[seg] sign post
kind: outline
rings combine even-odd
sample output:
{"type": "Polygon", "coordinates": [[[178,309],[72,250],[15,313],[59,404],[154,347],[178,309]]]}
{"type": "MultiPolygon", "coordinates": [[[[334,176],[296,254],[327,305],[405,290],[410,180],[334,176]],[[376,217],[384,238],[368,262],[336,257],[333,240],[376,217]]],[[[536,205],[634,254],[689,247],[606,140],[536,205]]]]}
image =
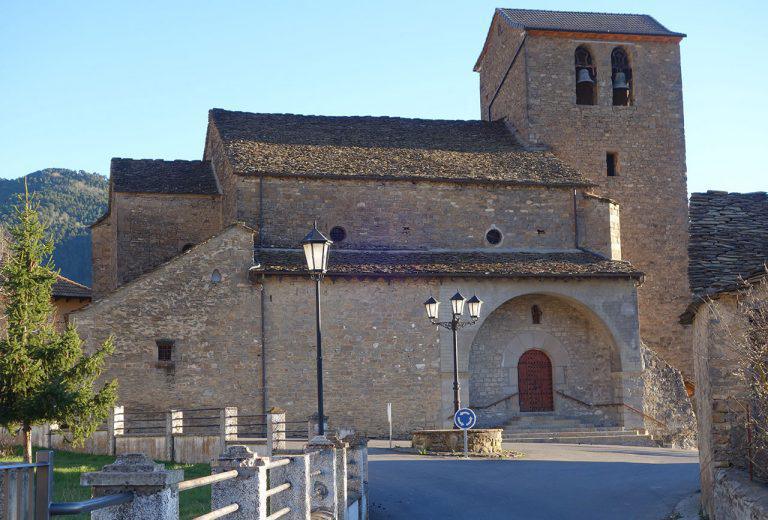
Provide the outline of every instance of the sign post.
{"type": "Polygon", "coordinates": [[[474,427],[477,421],[477,417],[474,411],[468,408],[462,408],[457,411],[454,416],[454,423],[458,429],[463,430],[464,450],[464,458],[468,458],[468,430],[474,427]]]}
{"type": "Polygon", "coordinates": [[[392,403],[388,401],[387,406],[387,412],[389,427],[389,448],[392,449],[392,403]]]}

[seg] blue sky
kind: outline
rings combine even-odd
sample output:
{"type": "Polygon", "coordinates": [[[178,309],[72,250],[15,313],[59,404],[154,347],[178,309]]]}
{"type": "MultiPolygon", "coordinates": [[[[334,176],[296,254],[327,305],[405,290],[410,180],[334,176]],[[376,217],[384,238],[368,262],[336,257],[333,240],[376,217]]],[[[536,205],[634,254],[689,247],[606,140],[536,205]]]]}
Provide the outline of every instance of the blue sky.
{"type": "Polygon", "coordinates": [[[217,107],[247,111],[345,115],[393,115],[411,117],[478,119],[478,77],[471,69],[481,47],[495,6],[649,13],[670,29],[689,34],[682,47],[689,190],[722,189],[733,191],[768,190],[768,169],[764,153],[768,131],[767,5],[757,1],[580,1],[499,2],[482,0],[338,1],[157,1],[0,1],[0,177],[16,177],[46,167],[62,167],[107,173],[110,157],[190,159],[201,158],[208,108],[217,107]]]}

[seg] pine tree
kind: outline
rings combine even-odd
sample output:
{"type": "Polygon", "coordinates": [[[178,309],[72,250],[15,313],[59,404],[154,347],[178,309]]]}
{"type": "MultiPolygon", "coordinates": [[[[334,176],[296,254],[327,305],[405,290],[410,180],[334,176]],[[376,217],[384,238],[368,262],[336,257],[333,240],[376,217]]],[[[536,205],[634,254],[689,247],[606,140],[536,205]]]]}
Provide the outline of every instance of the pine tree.
{"type": "Polygon", "coordinates": [[[54,422],[67,425],[70,429],[72,443],[78,444],[93,433],[99,424],[105,420],[117,397],[117,382],[113,380],[104,384],[100,390],[94,392],[94,385],[102,371],[104,360],[114,349],[112,337],[90,356],[84,353],[82,341],[73,325],[69,324],[63,332],[58,332],[54,325],[54,307],[52,303],[52,287],[58,275],[50,259],[53,248],[52,242],[46,236],[46,226],[40,221],[37,205],[31,201],[25,185],[25,194],[19,197],[12,222],[8,229],[10,237],[9,255],[0,269],[0,278],[5,309],[6,335],[0,339],[0,425],[11,430],[22,429],[25,444],[24,457],[27,462],[31,461],[31,429],[33,425],[54,422]]]}

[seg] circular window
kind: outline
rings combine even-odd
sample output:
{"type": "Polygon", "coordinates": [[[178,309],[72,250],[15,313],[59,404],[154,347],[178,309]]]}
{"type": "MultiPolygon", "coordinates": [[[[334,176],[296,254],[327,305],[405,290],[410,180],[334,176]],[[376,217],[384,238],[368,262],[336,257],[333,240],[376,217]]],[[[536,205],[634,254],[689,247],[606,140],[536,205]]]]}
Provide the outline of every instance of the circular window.
{"type": "Polygon", "coordinates": [[[499,244],[502,239],[502,235],[499,230],[494,228],[489,230],[486,234],[486,239],[490,244],[495,245],[499,244]]]}
{"type": "Polygon", "coordinates": [[[346,237],[346,232],[344,228],[339,226],[334,226],[330,231],[330,237],[332,241],[337,243],[343,241],[346,237]]]}

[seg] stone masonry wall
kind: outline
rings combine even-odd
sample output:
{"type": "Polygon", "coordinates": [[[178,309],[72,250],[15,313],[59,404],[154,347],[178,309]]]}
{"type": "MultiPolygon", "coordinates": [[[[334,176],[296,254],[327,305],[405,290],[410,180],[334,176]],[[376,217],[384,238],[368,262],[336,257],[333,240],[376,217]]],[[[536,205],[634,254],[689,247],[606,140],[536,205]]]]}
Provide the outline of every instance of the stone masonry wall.
{"type": "Polygon", "coordinates": [[[688,449],[693,449],[697,447],[696,438],[697,425],[691,400],[687,394],[682,376],[680,371],[669,365],[651,350],[643,345],[642,349],[645,368],[643,373],[644,387],[644,405],[643,412],[654,420],[646,418],[645,425],[647,431],[666,446],[688,449]]]}
{"type": "MultiPolygon", "coordinates": [[[[553,369],[553,388],[583,401],[594,404],[614,403],[621,400],[614,389],[612,369],[620,370],[619,355],[604,327],[563,299],[542,295],[527,295],[507,302],[490,314],[475,337],[469,359],[469,394],[475,407],[483,406],[518,392],[517,367],[519,357],[530,348],[542,350],[549,356],[553,369]],[[532,308],[536,304],[542,312],[540,325],[532,323],[532,308]]],[[[604,425],[616,425],[617,417],[613,414],[598,413],[554,394],[554,417],[579,417],[588,422],[604,425]]],[[[479,410],[481,425],[498,426],[519,414],[519,398],[512,398],[492,407],[479,410]]]]}
{"type": "MultiPolygon", "coordinates": [[[[693,376],[693,363],[688,335],[676,320],[685,308],[689,292],[687,282],[687,202],[683,112],[679,44],[645,41],[587,41],[528,34],[524,46],[526,70],[512,70],[510,74],[525,75],[527,90],[526,114],[519,130],[533,144],[549,145],[554,153],[600,185],[597,193],[615,200],[621,205],[624,258],[646,273],[645,284],[639,289],[641,332],[645,342],[676,367],[690,380],[693,376]],[[632,66],[634,105],[625,107],[612,107],[610,76],[610,53],[617,44],[628,50],[632,66]],[[574,55],[576,46],[586,44],[598,69],[598,104],[593,106],[576,105],[574,55]],[[606,176],[606,152],[618,153],[618,176],[606,176]]],[[[489,119],[487,95],[497,88],[509,63],[509,51],[493,53],[496,44],[492,43],[481,64],[481,117],[489,119]]],[[[490,119],[508,118],[512,122],[521,121],[521,105],[515,79],[508,77],[493,105],[490,119]]]]}
{"type": "MultiPolygon", "coordinates": [[[[422,303],[438,283],[433,279],[402,280],[327,278],[320,284],[323,315],[323,345],[325,384],[325,409],[332,427],[351,427],[371,435],[385,435],[387,431],[386,403],[393,402],[393,430],[396,435],[407,435],[412,429],[437,426],[440,403],[440,358],[438,333],[425,317],[422,303]]],[[[291,417],[304,418],[316,412],[314,285],[308,278],[269,276],[264,282],[266,346],[269,404],[287,409],[291,417]]]]}
{"type": "Polygon", "coordinates": [[[197,244],[209,238],[222,229],[221,210],[221,198],[217,196],[135,194],[115,193],[110,219],[115,219],[117,230],[117,283],[121,285],[133,279],[137,276],[181,253],[185,246],[197,244]]]}
{"type": "Polygon", "coordinates": [[[106,378],[118,377],[120,402],[128,407],[163,410],[173,407],[192,408],[236,405],[253,413],[261,413],[259,291],[247,280],[247,270],[252,264],[252,232],[236,226],[152,271],[136,279],[91,305],[70,315],[89,348],[101,344],[110,334],[115,334],[116,352],[108,361],[106,378]],[[174,343],[171,363],[157,361],[156,339],[171,339],[174,343]],[[218,269],[223,277],[220,284],[211,283],[212,269],[218,269]]]}
{"type": "MultiPolygon", "coordinates": [[[[737,302],[734,295],[726,294],[719,297],[711,306],[703,305],[697,311],[693,325],[694,355],[696,374],[696,400],[702,488],[702,506],[711,519],[721,519],[716,498],[718,484],[718,472],[726,468],[735,468],[742,471],[748,468],[746,428],[746,411],[743,386],[734,373],[736,366],[735,352],[728,346],[727,327],[735,331],[743,324],[732,321],[736,319],[737,302]]],[[[755,463],[755,475],[765,477],[765,470],[755,463]]],[[[764,488],[766,497],[768,497],[768,488],[764,488]]]]}
{"type": "Polygon", "coordinates": [[[622,260],[620,213],[619,205],[609,199],[583,193],[577,196],[577,206],[579,246],[598,253],[612,259],[622,260]]]}
{"type": "Polygon", "coordinates": [[[91,228],[92,244],[92,264],[93,274],[92,289],[94,298],[98,298],[111,291],[117,287],[117,239],[116,226],[112,219],[112,213],[91,228]]]}
{"type": "Polygon", "coordinates": [[[259,178],[239,177],[238,181],[238,218],[254,226],[263,218],[263,243],[270,246],[296,247],[311,227],[313,219],[318,219],[318,226],[326,234],[334,225],[346,229],[347,238],[333,247],[345,249],[429,249],[438,248],[461,249],[503,249],[560,250],[574,248],[573,204],[571,189],[555,189],[453,184],[401,181],[334,180],[263,178],[263,217],[259,216],[259,178]],[[485,239],[486,231],[495,227],[503,233],[503,241],[497,246],[492,246],[485,239]]]}
{"type": "Polygon", "coordinates": [[[526,55],[524,48],[525,35],[524,31],[510,27],[498,17],[494,17],[484,55],[481,60],[480,79],[480,92],[481,118],[488,120],[491,113],[495,113],[494,107],[502,107],[503,114],[523,139],[527,141],[529,135],[527,70],[526,55]]]}

